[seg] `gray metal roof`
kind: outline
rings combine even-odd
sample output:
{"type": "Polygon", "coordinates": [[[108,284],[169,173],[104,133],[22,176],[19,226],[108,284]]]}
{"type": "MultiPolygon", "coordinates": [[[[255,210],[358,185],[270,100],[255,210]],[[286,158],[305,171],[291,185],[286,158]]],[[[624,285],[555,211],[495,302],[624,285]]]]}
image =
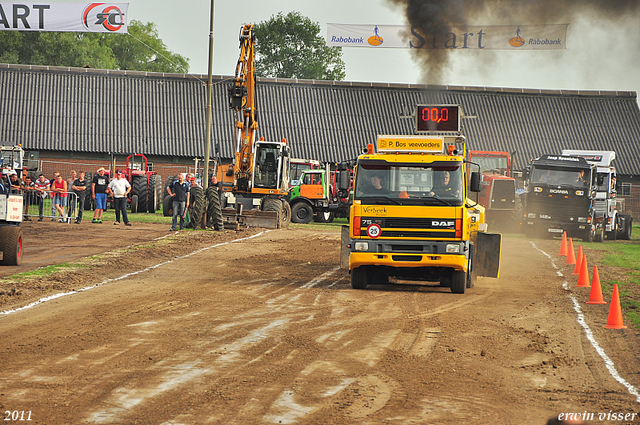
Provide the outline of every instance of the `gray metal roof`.
{"type": "MultiPolygon", "coordinates": [[[[640,113],[635,92],[563,91],[479,87],[442,86],[271,79],[259,79],[257,87],[259,134],[267,140],[288,139],[294,156],[333,162],[355,158],[379,134],[415,134],[413,115],[417,104],[428,103],[460,104],[468,117],[462,123],[469,149],[516,152],[516,168],[522,168],[531,159],[546,153],[559,153],[563,149],[614,150],[617,154],[616,165],[620,174],[640,175],[640,113]]],[[[164,156],[203,157],[205,144],[206,76],[12,65],[0,65],[0,140],[22,144],[26,150],[131,153],[164,156]]],[[[215,76],[213,90],[212,153],[219,144],[222,158],[233,158],[233,119],[227,100],[228,77],[215,76]]]]}

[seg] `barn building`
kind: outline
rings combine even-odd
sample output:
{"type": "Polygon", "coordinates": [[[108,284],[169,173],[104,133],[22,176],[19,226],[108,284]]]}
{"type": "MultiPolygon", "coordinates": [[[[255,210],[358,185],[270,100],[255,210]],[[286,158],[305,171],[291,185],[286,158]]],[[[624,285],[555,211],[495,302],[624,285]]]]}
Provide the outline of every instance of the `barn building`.
{"type": "MultiPolygon", "coordinates": [[[[640,216],[640,112],[635,91],[582,91],[450,86],[276,79],[258,79],[257,91],[259,134],[267,140],[287,139],[294,157],[333,163],[353,159],[379,134],[415,134],[415,109],[417,104],[460,104],[463,110],[462,131],[467,139],[469,149],[515,152],[516,169],[525,169],[530,160],[546,153],[560,153],[561,149],[615,150],[619,195],[626,199],[626,209],[640,216]]],[[[149,168],[164,176],[182,172],[193,172],[202,161],[206,140],[206,76],[192,75],[0,64],[0,144],[21,144],[28,153],[29,165],[49,175],[58,170],[65,177],[71,169],[93,171],[102,166],[123,166],[128,154],[141,153],[147,155],[149,168]]],[[[227,92],[231,76],[214,76],[213,83],[212,156],[228,163],[233,157],[233,117],[228,105],[227,92]]]]}

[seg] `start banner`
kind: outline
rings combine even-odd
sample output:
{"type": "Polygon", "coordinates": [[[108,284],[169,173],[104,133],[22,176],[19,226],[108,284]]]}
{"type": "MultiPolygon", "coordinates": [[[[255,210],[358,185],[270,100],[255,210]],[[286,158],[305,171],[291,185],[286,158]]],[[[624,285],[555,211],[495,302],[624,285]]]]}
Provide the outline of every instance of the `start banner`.
{"type": "Polygon", "coordinates": [[[127,15],[128,3],[49,3],[45,2],[37,3],[16,3],[0,2],[0,30],[66,32],[91,32],[114,33],[127,33],[127,15]]]}
{"type": "Polygon", "coordinates": [[[328,24],[327,45],[337,47],[399,48],[439,49],[460,50],[470,49],[477,50],[549,50],[566,49],[566,41],[568,24],[532,25],[497,26],[471,26],[424,33],[420,29],[402,25],[370,25],[328,24]]]}

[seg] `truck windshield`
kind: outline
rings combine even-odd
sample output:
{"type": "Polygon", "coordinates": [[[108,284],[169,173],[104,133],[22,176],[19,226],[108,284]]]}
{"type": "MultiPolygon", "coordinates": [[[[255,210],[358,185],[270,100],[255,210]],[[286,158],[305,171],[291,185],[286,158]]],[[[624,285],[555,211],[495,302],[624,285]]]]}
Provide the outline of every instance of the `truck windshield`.
{"type": "Polygon", "coordinates": [[[484,155],[474,155],[470,157],[470,161],[479,165],[481,174],[489,174],[508,175],[508,171],[509,169],[508,165],[507,158],[503,157],[499,157],[484,155]]]}
{"type": "Polygon", "coordinates": [[[531,182],[534,184],[567,185],[582,187],[588,187],[591,179],[591,170],[549,168],[535,167],[531,173],[531,182]]]}
{"type": "Polygon", "coordinates": [[[461,205],[464,193],[461,162],[454,162],[423,164],[395,164],[377,161],[376,163],[360,162],[357,168],[354,198],[360,200],[364,203],[387,204],[454,205],[461,205]]]}

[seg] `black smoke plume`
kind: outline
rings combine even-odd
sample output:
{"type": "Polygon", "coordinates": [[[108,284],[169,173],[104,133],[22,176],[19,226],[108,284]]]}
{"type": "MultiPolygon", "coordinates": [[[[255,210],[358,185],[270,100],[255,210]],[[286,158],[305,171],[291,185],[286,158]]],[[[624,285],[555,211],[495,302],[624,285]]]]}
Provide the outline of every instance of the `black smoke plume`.
{"type": "MultiPolygon", "coordinates": [[[[516,25],[569,24],[578,19],[589,19],[598,24],[607,25],[613,23],[617,26],[627,24],[629,19],[637,18],[640,11],[640,0],[387,0],[392,4],[403,9],[409,25],[418,33],[427,38],[429,34],[450,32],[452,28],[480,25],[516,25]]],[[[449,68],[451,55],[459,52],[449,49],[420,48],[411,50],[415,60],[419,63],[422,73],[422,82],[428,84],[441,84],[449,68]]],[[[630,26],[630,34],[637,36],[637,26],[630,26]]],[[[484,54],[484,61],[491,61],[492,55],[484,54]]]]}

